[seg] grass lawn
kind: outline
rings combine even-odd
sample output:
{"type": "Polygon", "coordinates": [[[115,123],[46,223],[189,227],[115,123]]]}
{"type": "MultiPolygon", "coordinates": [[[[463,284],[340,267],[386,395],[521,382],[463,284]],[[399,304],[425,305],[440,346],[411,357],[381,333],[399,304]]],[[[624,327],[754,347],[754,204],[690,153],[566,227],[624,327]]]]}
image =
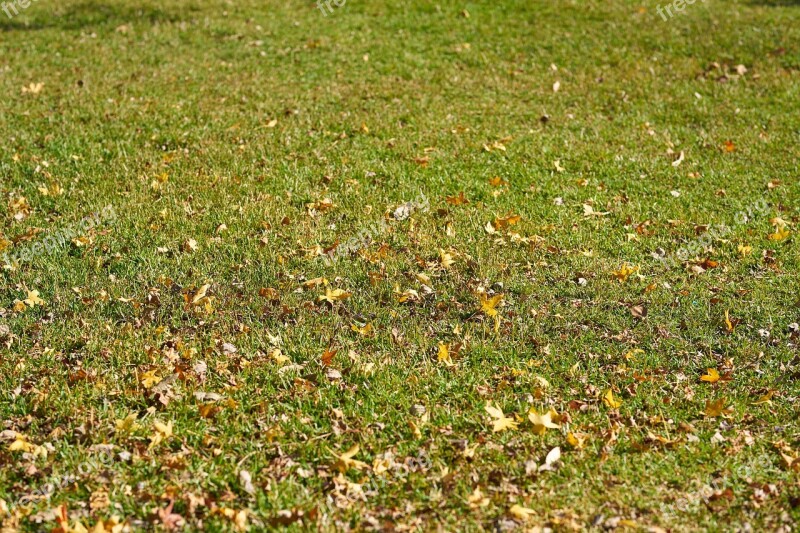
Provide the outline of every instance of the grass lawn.
{"type": "Polygon", "coordinates": [[[17,1],[0,16],[0,521],[6,531],[266,530],[570,530],[574,529],[795,531],[800,517],[800,253],[800,3],[789,0],[707,0],[661,17],[657,0],[348,1],[320,8],[311,0],[62,0],[17,1]]]}

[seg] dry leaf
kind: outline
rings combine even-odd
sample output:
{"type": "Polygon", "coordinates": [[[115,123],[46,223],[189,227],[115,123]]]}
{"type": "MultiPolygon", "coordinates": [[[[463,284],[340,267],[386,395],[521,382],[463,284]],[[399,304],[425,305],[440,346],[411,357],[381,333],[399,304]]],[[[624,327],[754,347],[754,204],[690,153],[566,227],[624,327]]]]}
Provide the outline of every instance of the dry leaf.
{"type": "Polygon", "coordinates": [[[485,407],[485,411],[496,420],[493,421],[493,431],[498,432],[510,429],[517,429],[518,424],[515,420],[506,417],[502,411],[498,408],[493,406],[488,402],[485,407]]]}
{"type": "Polygon", "coordinates": [[[529,419],[533,425],[533,433],[539,435],[543,435],[547,429],[557,429],[561,427],[560,425],[553,422],[553,416],[558,417],[558,415],[552,408],[546,413],[542,415],[537,414],[534,408],[530,408],[528,415],[529,419]]]}
{"type": "Polygon", "coordinates": [[[622,404],[622,400],[617,399],[615,398],[612,390],[608,389],[603,397],[603,403],[608,407],[612,409],[618,409],[622,404]]]}
{"type": "Polygon", "coordinates": [[[712,368],[708,368],[706,375],[701,376],[701,381],[712,383],[716,383],[721,378],[717,370],[712,368]]]}

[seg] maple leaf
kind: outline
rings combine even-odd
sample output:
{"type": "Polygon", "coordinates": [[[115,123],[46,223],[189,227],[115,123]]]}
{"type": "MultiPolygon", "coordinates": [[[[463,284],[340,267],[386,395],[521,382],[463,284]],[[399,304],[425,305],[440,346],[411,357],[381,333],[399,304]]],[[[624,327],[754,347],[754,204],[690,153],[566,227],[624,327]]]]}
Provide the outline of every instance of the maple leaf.
{"type": "Polygon", "coordinates": [[[583,434],[577,434],[569,432],[566,437],[568,444],[574,448],[580,450],[584,448],[587,440],[587,436],[583,434]]]}
{"type": "Polygon", "coordinates": [[[635,360],[637,355],[640,354],[644,354],[645,352],[644,350],[640,349],[637,348],[629,351],[624,354],[624,358],[627,360],[635,360]]]}
{"type": "Polygon", "coordinates": [[[543,435],[547,429],[557,429],[561,427],[560,425],[555,423],[552,421],[553,415],[558,416],[552,408],[546,413],[542,415],[538,414],[532,407],[528,412],[528,417],[534,427],[533,432],[538,435],[543,435]]]}
{"type": "Polygon", "coordinates": [[[314,287],[319,285],[323,285],[323,286],[328,284],[328,280],[323,277],[317,277],[306,281],[302,284],[305,288],[309,288],[314,287]]]}
{"type": "Polygon", "coordinates": [[[534,517],[537,513],[533,510],[516,504],[509,509],[509,513],[517,519],[523,521],[527,521],[534,517]]]}
{"type": "Polygon", "coordinates": [[[47,458],[48,452],[47,448],[35,444],[28,441],[26,436],[20,433],[15,433],[15,439],[8,447],[8,451],[21,451],[24,453],[28,453],[36,457],[47,458]]]}
{"type": "Polygon", "coordinates": [[[506,417],[500,409],[491,405],[491,403],[486,403],[485,410],[489,415],[495,419],[493,422],[493,432],[499,432],[508,429],[517,429],[518,424],[514,419],[506,417]]]}
{"type": "Polygon", "coordinates": [[[800,472],[800,456],[794,454],[790,448],[787,446],[779,451],[781,458],[783,464],[787,469],[800,472]]]}
{"type": "Polygon", "coordinates": [[[440,263],[443,269],[447,269],[455,263],[455,261],[450,253],[446,253],[445,251],[440,249],[439,251],[440,255],[440,263]]]}
{"type": "Polygon", "coordinates": [[[472,508],[484,507],[490,503],[490,499],[484,495],[480,488],[481,487],[476,487],[467,499],[468,505],[472,508]]]}
{"type": "Polygon", "coordinates": [[[639,271],[639,267],[630,265],[626,263],[621,266],[619,270],[612,272],[612,277],[616,278],[620,283],[626,282],[631,275],[639,271]]]}
{"type": "Polygon", "coordinates": [[[349,298],[352,294],[340,289],[332,289],[326,288],[325,295],[318,296],[318,302],[327,302],[333,305],[336,301],[340,301],[349,298]]]}
{"type": "Polygon", "coordinates": [[[592,205],[588,204],[584,204],[582,205],[584,212],[584,216],[588,217],[593,216],[597,216],[597,217],[609,215],[611,212],[603,212],[595,211],[592,205]]]}
{"type": "Polygon", "coordinates": [[[158,375],[158,369],[153,369],[144,373],[140,378],[140,382],[145,389],[149,389],[161,381],[161,379],[158,375]]]}
{"type": "Polygon", "coordinates": [[[241,510],[237,511],[226,507],[222,507],[217,510],[217,514],[224,516],[233,522],[233,524],[235,531],[247,531],[248,527],[247,522],[247,510],[241,510]]]}
{"type": "Polygon", "coordinates": [[[397,286],[394,291],[394,295],[399,303],[412,302],[416,302],[420,300],[420,297],[418,291],[411,289],[407,289],[404,291],[400,292],[397,286]]]}
{"type": "Polygon", "coordinates": [[[327,348],[321,357],[321,361],[324,366],[330,366],[332,362],[334,357],[338,352],[338,350],[334,350],[327,348]]]}
{"type": "Polygon", "coordinates": [[[497,316],[498,312],[496,309],[497,305],[503,300],[503,294],[497,294],[491,298],[487,298],[485,294],[480,294],[480,309],[485,315],[489,317],[493,317],[497,316]]]}
{"type": "Polygon", "coordinates": [[[496,308],[503,299],[504,294],[498,294],[488,299],[485,294],[481,293],[480,296],[480,311],[484,313],[487,317],[494,318],[495,322],[495,332],[499,331],[500,321],[500,316],[496,308]]]}
{"type": "Polygon", "coordinates": [[[463,190],[458,195],[454,196],[449,196],[445,199],[448,204],[456,206],[468,204],[469,202],[465,196],[463,190]]]}
{"type": "Polygon", "coordinates": [[[28,290],[26,299],[22,301],[29,307],[34,308],[37,304],[43,306],[46,302],[39,297],[40,294],[38,290],[28,290]]]}
{"type": "Polygon", "coordinates": [[[351,330],[358,333],[362,336],[367,337],[374,335],[374,329],[371,323],[367,323],[366,325],[362,326],[355,324],[351,325],[351,330]]]}
{"type": "Polygon", "coordinates": [[[287,363],[291,361],[290,358],[282,354],[281,348],[274,348],[270,351],[269,355],[278,365],[282,366],[287,363]]]}
{"type": "Polygon", "coordinates": [[[701,376],[700,380],[714,384],[720,380],[720,376],[717,370],[712,368],[708,368],[706,375],[701,376]]]}
{"type": "Polygon", "coordinates": [[[32,82],[28,85],[22,87],[22,94],[39,94],[42,90],[44,86],[44,82],[32,82]]]}
{"type": "Polygon", "coordinates": [[[129,433],[138,429],[139,425],[136,423],[137,417],[137,413],[131,412],[123,419],[116,419],[115,423],[116,431],[118,432],[129,433]]]}
{"type": "Polygon", "coordinates": [[[155,433],[150,436],[151,444],[150,442],[149,448],[153,448],[159,445],[163,441],[172,436],[173,432],[173,424],[171,420],[167,425],[159,421],[155,421],[154,424],[155,433]]]}
{"type": "Polygon", "coordinates": [[[330,198],[326,198],[316,202],[306,204],[307,211],[313,214],[314,211],[325,212],[334,209],[336,206],[330,198]]]}
{"type": "Polygon", "coordinates": [[[768,239],[776,242],[784,240],[789,237],[791,233],[788,229],[784,228],[776,228],[774,233],[768,235],[768,239]]]}
{"type": "Polygon", "coordinates": [[[185,522],[184,518],[180,515],[172,512],[174,500],[170,500],[169,504],[166,508],[158,510],[158,516],[166,530],[176,530],[182,528],[185,522]]]}
{"type": "Polygon", "coordinates": [[[512,215],[502,218],[497,218],[491,223],[494,230],[500,230],[517,224],[521,219],[521,215],[512,215]]]}
{"type": "Polygon", "coordinates": [[[368,464],[352,458],[360,452],[360,445],[356,444],[341,455],[333,454],[337,459],[334,465],[335,469],[342,473],[346,473],[349,469],[354,468],[358,470],[369,468],[368,464]]]}
{"type": "Polygon", "coordinates": [[[451,358],[449,351],[449,345],[444,343],[440,343],[439,346],[437,356],[437,361],[443,363],[449,367],[455,366],[451,358]]]}
{"type": "Polygon", "coordinates": [[[709,417],[713,417],[724,416],[732,413],[734,409],[730,408],[726,409],[727,400],[723,397],[713,402],[707,401],[704,411],[704,414],[709,417]]]}

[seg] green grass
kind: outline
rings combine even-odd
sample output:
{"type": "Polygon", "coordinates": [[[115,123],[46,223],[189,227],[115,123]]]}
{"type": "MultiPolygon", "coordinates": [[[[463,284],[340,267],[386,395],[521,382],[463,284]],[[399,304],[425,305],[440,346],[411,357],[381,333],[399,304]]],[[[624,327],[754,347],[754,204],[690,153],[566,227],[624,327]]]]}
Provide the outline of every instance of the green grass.
{"type": "Polygon", "coordinates": [[[123,522],[134,530],[166,527],[169,504],[186,529],[365,529],[395,525],[417,530],[471,530],[525,527],[723,530],[749,525],[760,531],[792,526],[800,518],[798,470],[781,458],[800,455],[798,334],[789,327],[800,320],[797,231],[800,220],[800,6],[795,2],[707,0],[664,23],[652,1],[348,2],[325,18],[311,1],[37,1],[11,20],[0,11],[0,239],[12,254],[112,204],[117,218],[82,234],[84,241],[0,270],[0,517],[5,528],[34,531],[123,522]],[[707,224],[731,228],[685,261],[664,265],[651,255],[660,248],[670,256],[700,240],[707,224]],[[367,228],[379,228],[363,249],[323,262],[319,250],[349,240],[367,228]],[[559,427],[538,435],[527,418],[529,408],[561,414],[559,427]],[[489,402],[520,423],[514,430],[493,433],[489,402]],[[424,194],[431,207],[398,221],[390,213],[424,194]],[[481,295],[503,294],[497,321],[480,310],[481,295]],[[336,457],[356,445],[359,464],[337,471],[336,457]],[[352,294],[332,305],[318,301],[327,287],[352,294]],[[519,222],[488,234],[486,224],[516,214],[519,222]],[[706,417],[706,404],[722,399],[729,414],[706,417]],[[172,423],[172,434],[155,443],[155,422],[172,423]],[[538,469],[554,446],[562,453],[552,470],[538,469]],[[762,201],[768,207],[743,222],[737,214],[762,201]],[[439,343],[451,345],[452,367],[438,360],[439,343]],[[711,367],[726,378],[713,384],[699,380],[711,367]],[[613,276],[625,264],[639,268],[624,282],[613,276]],[[533,510],[527,521],[510,511],[515,504],[533,510]],[[19,303],[36,289],[44,305],[19,303]],[[453,205],[444,199],[463,192],[469,204],[453,205]],[[609,389],[622,404],[615,409],[602,399],[609,389]],[[137,425],[126,430],[116,423],[132,413],[137,425]],[[420,299],[400,302],[397,294],[417,290],[420,299]],[[719,263],[703,272],[693,269],[705,259],[719,263]],[[582,448],[570,445],[569,433],[585,438],[582,448]],[[646,306],[647,317],[632,316],[637,304],[646,306]],[[322,360],[326,350],[338,350],[327,367],[322,360]],[[49,483],[55,485],[47,498],[35,494],[49,483]],[[783,220],[787,236],[771,241],[783,220]],[[328,198],[335,208],[309,209],[328,198]],[[605,215],[586,217],[584,204],[605,215]],[[21,88],[44,83],[38,94],[21,88]],[[55,520],[64,509],[70,525],[55,520]]]}

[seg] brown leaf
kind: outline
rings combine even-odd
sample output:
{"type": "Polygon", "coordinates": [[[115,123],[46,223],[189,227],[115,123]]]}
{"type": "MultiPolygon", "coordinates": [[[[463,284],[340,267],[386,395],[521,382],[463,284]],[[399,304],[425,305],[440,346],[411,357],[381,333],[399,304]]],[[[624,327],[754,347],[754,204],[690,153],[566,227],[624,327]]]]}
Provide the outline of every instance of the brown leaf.
{"type": "Polygon", "coordinates": [[[644,319],[647,315],[647,308],[645,304],[639,304],[631,307],[630,309],[632,316],[638,319],[644,319]]]}

